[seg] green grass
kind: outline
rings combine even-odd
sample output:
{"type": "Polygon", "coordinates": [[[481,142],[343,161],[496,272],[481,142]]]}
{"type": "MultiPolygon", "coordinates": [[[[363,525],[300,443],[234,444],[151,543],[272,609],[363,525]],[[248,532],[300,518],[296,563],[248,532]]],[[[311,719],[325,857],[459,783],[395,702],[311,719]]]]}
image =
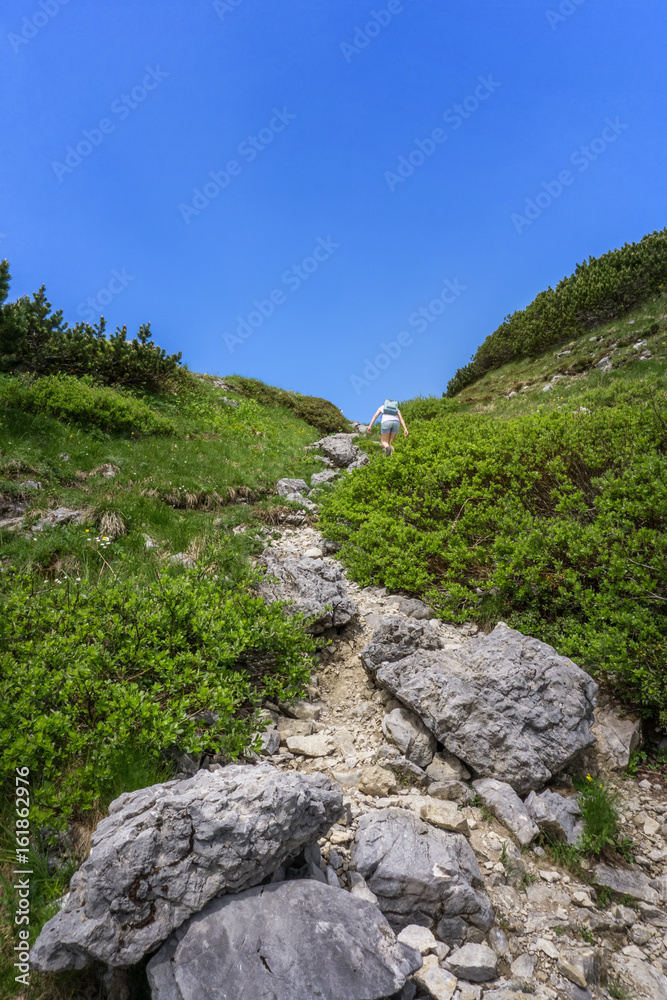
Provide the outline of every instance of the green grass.
{"type": "MultiPolygon", "coordinates": [[[[261,528],[289,505],[274,495],[275,483],[282,476],[308,478],[323,467],[304,447],[322,435],[320,430],[277,402],[262,403],[183,372],[176,391],[156,394],[96,388],[92,383],[58,379],[42,380],[65,404],[57,411],[26,391],[26,382],[9,375],[0,378],[0,502],[5,510],[18,501],[27,505],[24,522],[28,528],[48,511],[63,506],[83,512],[83,522],[64,524],[37,532],[0,530],[0,758],[5,793],[18,764],[30,766],[34,789],[31,807],[32,828],[92,827],[117,795],[173,775],[172,751],[239,755],[261,727],[254,711],[264,697],[288,699],[302,694],[312,666],[313,642],[299,616],[286,616],[278,605],[268,606],[256,597],[249,561],[265,544],[261,528]],[[204,708],[220,712],[218,723],[204,728],[195,717],[204,708]],[[175,553],[186,553],[196,564],[190,571],[168,561],[175,553]],[[26,479],[40,482],[40,491],[20,486],[26,479]],[[169,428],[168,436],[138,431],[169,428]],[[224,402],[222,396],[234,397],[237,407],[224,402]],[[111,466],[113,479],[101,474],[111,466]]],[[[33,839],[30,861],[36,873],[31,898],[33,940],[86,852],[79,850],[57,871],[48,867],[44,846],[33,839]]],[[[30,1000],[60,1000],[96,994],[96,970],[57,976],[31,975],[30,1000]]],[[[11,870],[4,865],[4,899],[0,901],[0,954],[5,968],[11,966],[11,870]]],[[[13,975],[0,981],[0,996],[15,996],[13,975]]],[[[0,840],[5,861],[13,844],[5,831],[0,840]]]]}

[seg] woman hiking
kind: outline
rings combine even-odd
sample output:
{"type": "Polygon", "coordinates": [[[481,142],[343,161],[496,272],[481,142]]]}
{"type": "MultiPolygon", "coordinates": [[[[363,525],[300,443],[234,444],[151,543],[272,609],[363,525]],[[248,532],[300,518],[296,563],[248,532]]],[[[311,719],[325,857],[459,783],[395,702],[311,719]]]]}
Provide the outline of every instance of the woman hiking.
{"type": "Polygon", "coordinates": [[[386,399],[384,403],[378,408],[367,428],[367,433],[370,433],[373,425],[379,415],[382,414],[381,425],[381,443],[385,456],[390,456],[393,452],[393,442],[399,430],[399,426],[402,426],[406,438],[409,433],[399,409],[399,405],[396,400],[386,399]]]}

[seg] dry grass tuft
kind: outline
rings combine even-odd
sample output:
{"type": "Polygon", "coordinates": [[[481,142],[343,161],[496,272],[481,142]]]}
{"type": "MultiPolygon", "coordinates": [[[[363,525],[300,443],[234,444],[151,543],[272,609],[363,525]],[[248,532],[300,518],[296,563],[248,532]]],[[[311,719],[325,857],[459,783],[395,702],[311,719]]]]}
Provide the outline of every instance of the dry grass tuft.
{"type": "Polygon", "coordinates": [[[99,519],[99,529],[101,534],[107,536],[112,540],[126,535],[127,531],[126,526],[122,517],[117,511],[105,511],[99,519]]]}

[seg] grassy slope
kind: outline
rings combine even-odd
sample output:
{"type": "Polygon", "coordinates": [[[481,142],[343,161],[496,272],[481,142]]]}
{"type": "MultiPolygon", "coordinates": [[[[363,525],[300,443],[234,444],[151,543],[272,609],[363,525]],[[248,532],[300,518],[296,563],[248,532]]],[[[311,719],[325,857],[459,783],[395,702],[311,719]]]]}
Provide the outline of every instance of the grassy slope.
{"type": "Polygon", "coordinates": [[[152,406],[175,421],[178,434],[172,437],[138,437],[134,435],[105,435],[93,428],[83,429],[41,415],[0,409],[0,495],[27,503],[27,516],[37,518],[41,512],[62,505],[88,513],[84,526],[63,526],[32,535],[4,532],[0,537],[4,562],[94,577],[102,570],[123,577],[154,578],[165,567],[164,557],[183,551],[196,555],[209,546],[244,555],[249,550],[249,540],[231,530],[242,522],[251,522],[271,501],[263,499],[282,475],[308,477],[322,467],[302,449],[320,433],[282,407],[260,405],[239,396],[236,410],[219,402],[221,396],[234,397],[204,382],[197,385],[197,394],[150,399],[152,406]],[[104,550],[105,568],[94,540],[101,531],[112,536],[112,544],[104,550]],[[94,470],[109,463],[119,471],[111,480],[94,470]],[[42,482],[40,491],[20,489],[25,479],[42,482]],[[159,547],[147,552],[143,535],[149,535],[159,547]],[[113,520],[117,520],[121,535],[114,539],[113,520]],[[103,520],[105,512],[118,517],[103,520]],[[70,460],[58,457],[65,451],[70,460]]]}
{"type": "Polygon", "coordinates": [[[600,327],[578,339],[551,348],[535,358],[518,359],[491,371],[456,396],[455,401],[473,412],[489,412],[499,416],[517,416],[539,407],[549,408],[579,403],[579,396],[591,389],[621,380],[636,381],[649,372],[663,373],[667,366],[667,296],[662,296],[629,313],[622,319],[600,327]],[[594,365],[608,355],[612,364],[612,372],[602,373],[594,365]],[[651,360],[638,362],[637,357],[648,348],[652,354],[651,360]],[[558,376],[552,390],[542,391],[554,376],[558,376]],[[635,350],[633,344],[646,339],[646,346],[635,350]],[[657,322],[659,330],[649,335],[647,330],[657,322]],[[511,399],[507,398],[512,390],[518,394],[511,399]]]}
{"type": "MultiPolygon", "coordinates": [[[[156,437],[105,433],[16,408],[0,408],[0,504],[26,503],[28,524],[59,505],[86,512],[84,524],[58,526],[36,533],[0,530],[0,565],[6,573],[12,567],[35,572],[52,587],[57,580],[84,588],[109,585],[114,579],[141,588],[159,578],[182,577],[186,570],[168,562],[168,556],[182,551],[200,560],[200,571],[212,566],[231,580],[242,579],[249,556],[264,546],[258,529],[270,516],[271,508],[284,505],[273,493],[276,480],[283,476],[306,478],[323,467],[303,448],[322,434],[285,407],[261,404],[193,377],[189,391],[144,399],[156,411],[175,421],[176,435],[156,437]],[[109,463],[118,471],[110,480],[94,470],[109,463]],[[39,480],[42,490],[28,490],[19,485],[26,480],[39,480]],[[144,536],[150,536],[158,546],[147,551],[144,536]],[[237,408],[221,402],[223,396],[238,402],[237,408]],[[234,532],[243,523],[247,530],[234,532]]],[[[46,855],[35,849],[31,854],[33,932],[51,914],[50,901],[65,892],[74,866],[69,862],[58,873],[48,869],[46,855]]],[[[51,977],[32,973],[30,990],[19,994],[31,1000],[57,1000],[85,995],[95,987],[92,972],[51,977]]],[[[1,997],[18,996],[13,977],[10,866],[3,865],[4,915],[0,922],[1,997]]],[[[169,777],[139,755],[113,775],[111,796],[169,777]]],[[[8,795],[0,817],[3,860],[12,849],[13,802],[8,795]]],[[[89,830],[106,806],[103,800],[92,814],[79,817],[77,855],[84,858],[89,830]]]]}

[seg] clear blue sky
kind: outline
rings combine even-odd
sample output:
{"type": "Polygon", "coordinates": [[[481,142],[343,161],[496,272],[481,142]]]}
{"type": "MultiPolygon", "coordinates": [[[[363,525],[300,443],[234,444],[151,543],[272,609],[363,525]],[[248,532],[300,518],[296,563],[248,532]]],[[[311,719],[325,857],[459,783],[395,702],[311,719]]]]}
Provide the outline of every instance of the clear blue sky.
{"type": "Polygon", "coordinates": [[[382,399],[442,392],[452,374],[500,322],[591,254],[597,255],[666,225],[665,0],[243,0],[104,0],[4,0],[1,17],[3,116],[0,187],[0,253],[11,261],[14,297],[41,285],[70,322],[104,313],[110,327],[126,323],[130,333],[150,320],[156,341],[200,372],[244,374],[335,401],[351,418],[368,419],[382,399]]]}

